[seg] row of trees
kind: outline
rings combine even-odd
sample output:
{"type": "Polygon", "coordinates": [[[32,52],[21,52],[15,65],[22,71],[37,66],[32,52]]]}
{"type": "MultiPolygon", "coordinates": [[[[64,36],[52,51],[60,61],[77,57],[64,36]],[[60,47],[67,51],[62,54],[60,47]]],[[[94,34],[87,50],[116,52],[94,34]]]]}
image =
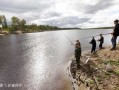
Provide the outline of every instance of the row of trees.
{"type": "Polygon", "coordinates": [[[55,26],[43,25],[31,24],[33,25],[26,25],[26,31],[30,30],[30,32],[35,31],[48,31],[55,30],[59,29],[59,28],[55,26]]]}
{"type": "Polygon", "coordinates": [[[26,20],[24,19],[20,19],[17,17],[13,16],[11,19],[12,23],[11,26],[11,30],[15,31],[18,30],[23,30],[24,31],[25,30],[26,20]]]}
{"type": "Polygon", "coordinates": [[[28,32],[41,31],[51,30],[55,30],[59,29],[59,28],[55,26],[43,25],[32,24],[30,25],[26,25],[26,20],[25,19],[21,19],[17,17],[13,16],[11,19],[11,22],[8,26],[7,21],[7,20],[5,16],[4,15],[0,15],[0,24],[1,24],[3,29],[6,29],[10,31],[10,32],[14,32],[18,30],[20,30],[24,32],[28,32]]]}

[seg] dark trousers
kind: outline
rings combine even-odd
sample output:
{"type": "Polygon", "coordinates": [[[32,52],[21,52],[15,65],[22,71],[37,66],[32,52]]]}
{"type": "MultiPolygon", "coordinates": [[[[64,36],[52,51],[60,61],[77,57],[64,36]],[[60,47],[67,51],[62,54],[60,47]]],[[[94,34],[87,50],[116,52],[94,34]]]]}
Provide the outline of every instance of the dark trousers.
{"type": "Polygon", "coordinates": [[[111,40],[112,44],[112,48],[116,49],[114,48],[116,48],[116,44],[117,36],[113,36],[111,40]]]}
{"type": "Polygon", "coordinates": [[[104,43],[100,43],[99,46],[100,49],[102,49],[102,44],[104,43]]]}
{"type": "Polygon", "coordinates": [[[77,57],[76,58],[77,67],[81,66],[80,65],[80,57],[79,56],[77,57]]]}
{"type": "Polygon", "coordinates": [[[95,52],[96,48],[95,46],[92,46],[91,53],[95,52]]]}

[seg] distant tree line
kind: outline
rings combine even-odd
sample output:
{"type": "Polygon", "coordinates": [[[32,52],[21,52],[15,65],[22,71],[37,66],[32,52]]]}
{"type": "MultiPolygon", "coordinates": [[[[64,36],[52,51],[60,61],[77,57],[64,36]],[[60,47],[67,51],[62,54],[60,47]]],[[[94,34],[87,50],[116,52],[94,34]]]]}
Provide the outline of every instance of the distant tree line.
{"type": "Polygon", "coordinates": [[[40,25],[34,24],[28,25],[26,24],[26,20],[25,19],[21,19],[17,17],[13,16],[11,19],[11,23],[12,24],[8,25],[6,17],[4,15],[0,15],[0,25],[1,25],[3,30],[8,30],[13,33],[16,31],[21,30],[19,31],[28,32],[32,32],[41,31],[45,31],[58,30],[59,28],[55,26],[44,25],[40,25]]]}
{"type": "Polygon", "coordinates": [[[115,27],[98,27],[96,28],[88,28],[91,29],[113,29],[115,27]]]}

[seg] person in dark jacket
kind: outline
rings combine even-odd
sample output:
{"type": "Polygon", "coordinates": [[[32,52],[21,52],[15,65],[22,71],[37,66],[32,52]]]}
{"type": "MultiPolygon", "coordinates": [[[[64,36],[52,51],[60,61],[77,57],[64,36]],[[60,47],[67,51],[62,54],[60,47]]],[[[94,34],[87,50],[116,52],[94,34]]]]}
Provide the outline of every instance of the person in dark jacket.
{"type": "Polygon", "coordinates": [[[100,49],[104,48],[102,46],[104,42],[104,36],[103,38],[102,34],[100,34],[100,39],[97,40],[100,42],[99,46],[99,50],[100,49]]]}
{"type": "Polygon", "coordinates": [[[113,31],[112,33],[112,37],[111,41],[112,43],[112,48],[109,50],[116,50],[116,42],[117,38],[119,35],[119,22],[118,24],[119,20],[115,20],[114,22],[115,26],[113,31]]]}
{"type": "Polygon", "coordinates": [[[93,37],[90,43],[91,45],[92,43],[92,46],[91,53],[95,53],[96,47],[96,40],[93,38],[95,37],[93,37]]]}
{"type": "Polygon", "coordinates": [[[75,49],[75,55],[77,66],[78,69],[80,67],[80,63],[81,51],[81,45],[79,43],[81,42],[76,42],[75,46],[76,44],[75,49]]]}

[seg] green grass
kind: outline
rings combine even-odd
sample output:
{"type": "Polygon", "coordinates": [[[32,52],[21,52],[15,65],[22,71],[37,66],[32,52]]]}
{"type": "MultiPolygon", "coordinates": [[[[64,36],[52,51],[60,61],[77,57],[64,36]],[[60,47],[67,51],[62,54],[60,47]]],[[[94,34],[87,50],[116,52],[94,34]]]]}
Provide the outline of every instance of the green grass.
{"type": "Polygon", "coordinates": [[[96,77],[97,81],[100,82],[101,82],[101,77],[96,77]]]}
{"type": "Polygon", "coordinates": [[[115,73],[115,74],[119,76],[119,70],[117,70],[113,72],[115,73]]]}
{"type": "Polygon", "coordinates": [[[119,60],[116,61],[110,60],[106,62],[109,63],[112,65],[118,66],[119,68],[119,60]]]}
{"type": "Polygon", "coordinates": [[[119,87],[117,87],[113,90],[119,90],[119,87]]]}
{"type": "Polygon", "coordinates": [[[108,72],[105,72],[105,74],[106,76],[110,76],[112,74],[108,72]]]}

